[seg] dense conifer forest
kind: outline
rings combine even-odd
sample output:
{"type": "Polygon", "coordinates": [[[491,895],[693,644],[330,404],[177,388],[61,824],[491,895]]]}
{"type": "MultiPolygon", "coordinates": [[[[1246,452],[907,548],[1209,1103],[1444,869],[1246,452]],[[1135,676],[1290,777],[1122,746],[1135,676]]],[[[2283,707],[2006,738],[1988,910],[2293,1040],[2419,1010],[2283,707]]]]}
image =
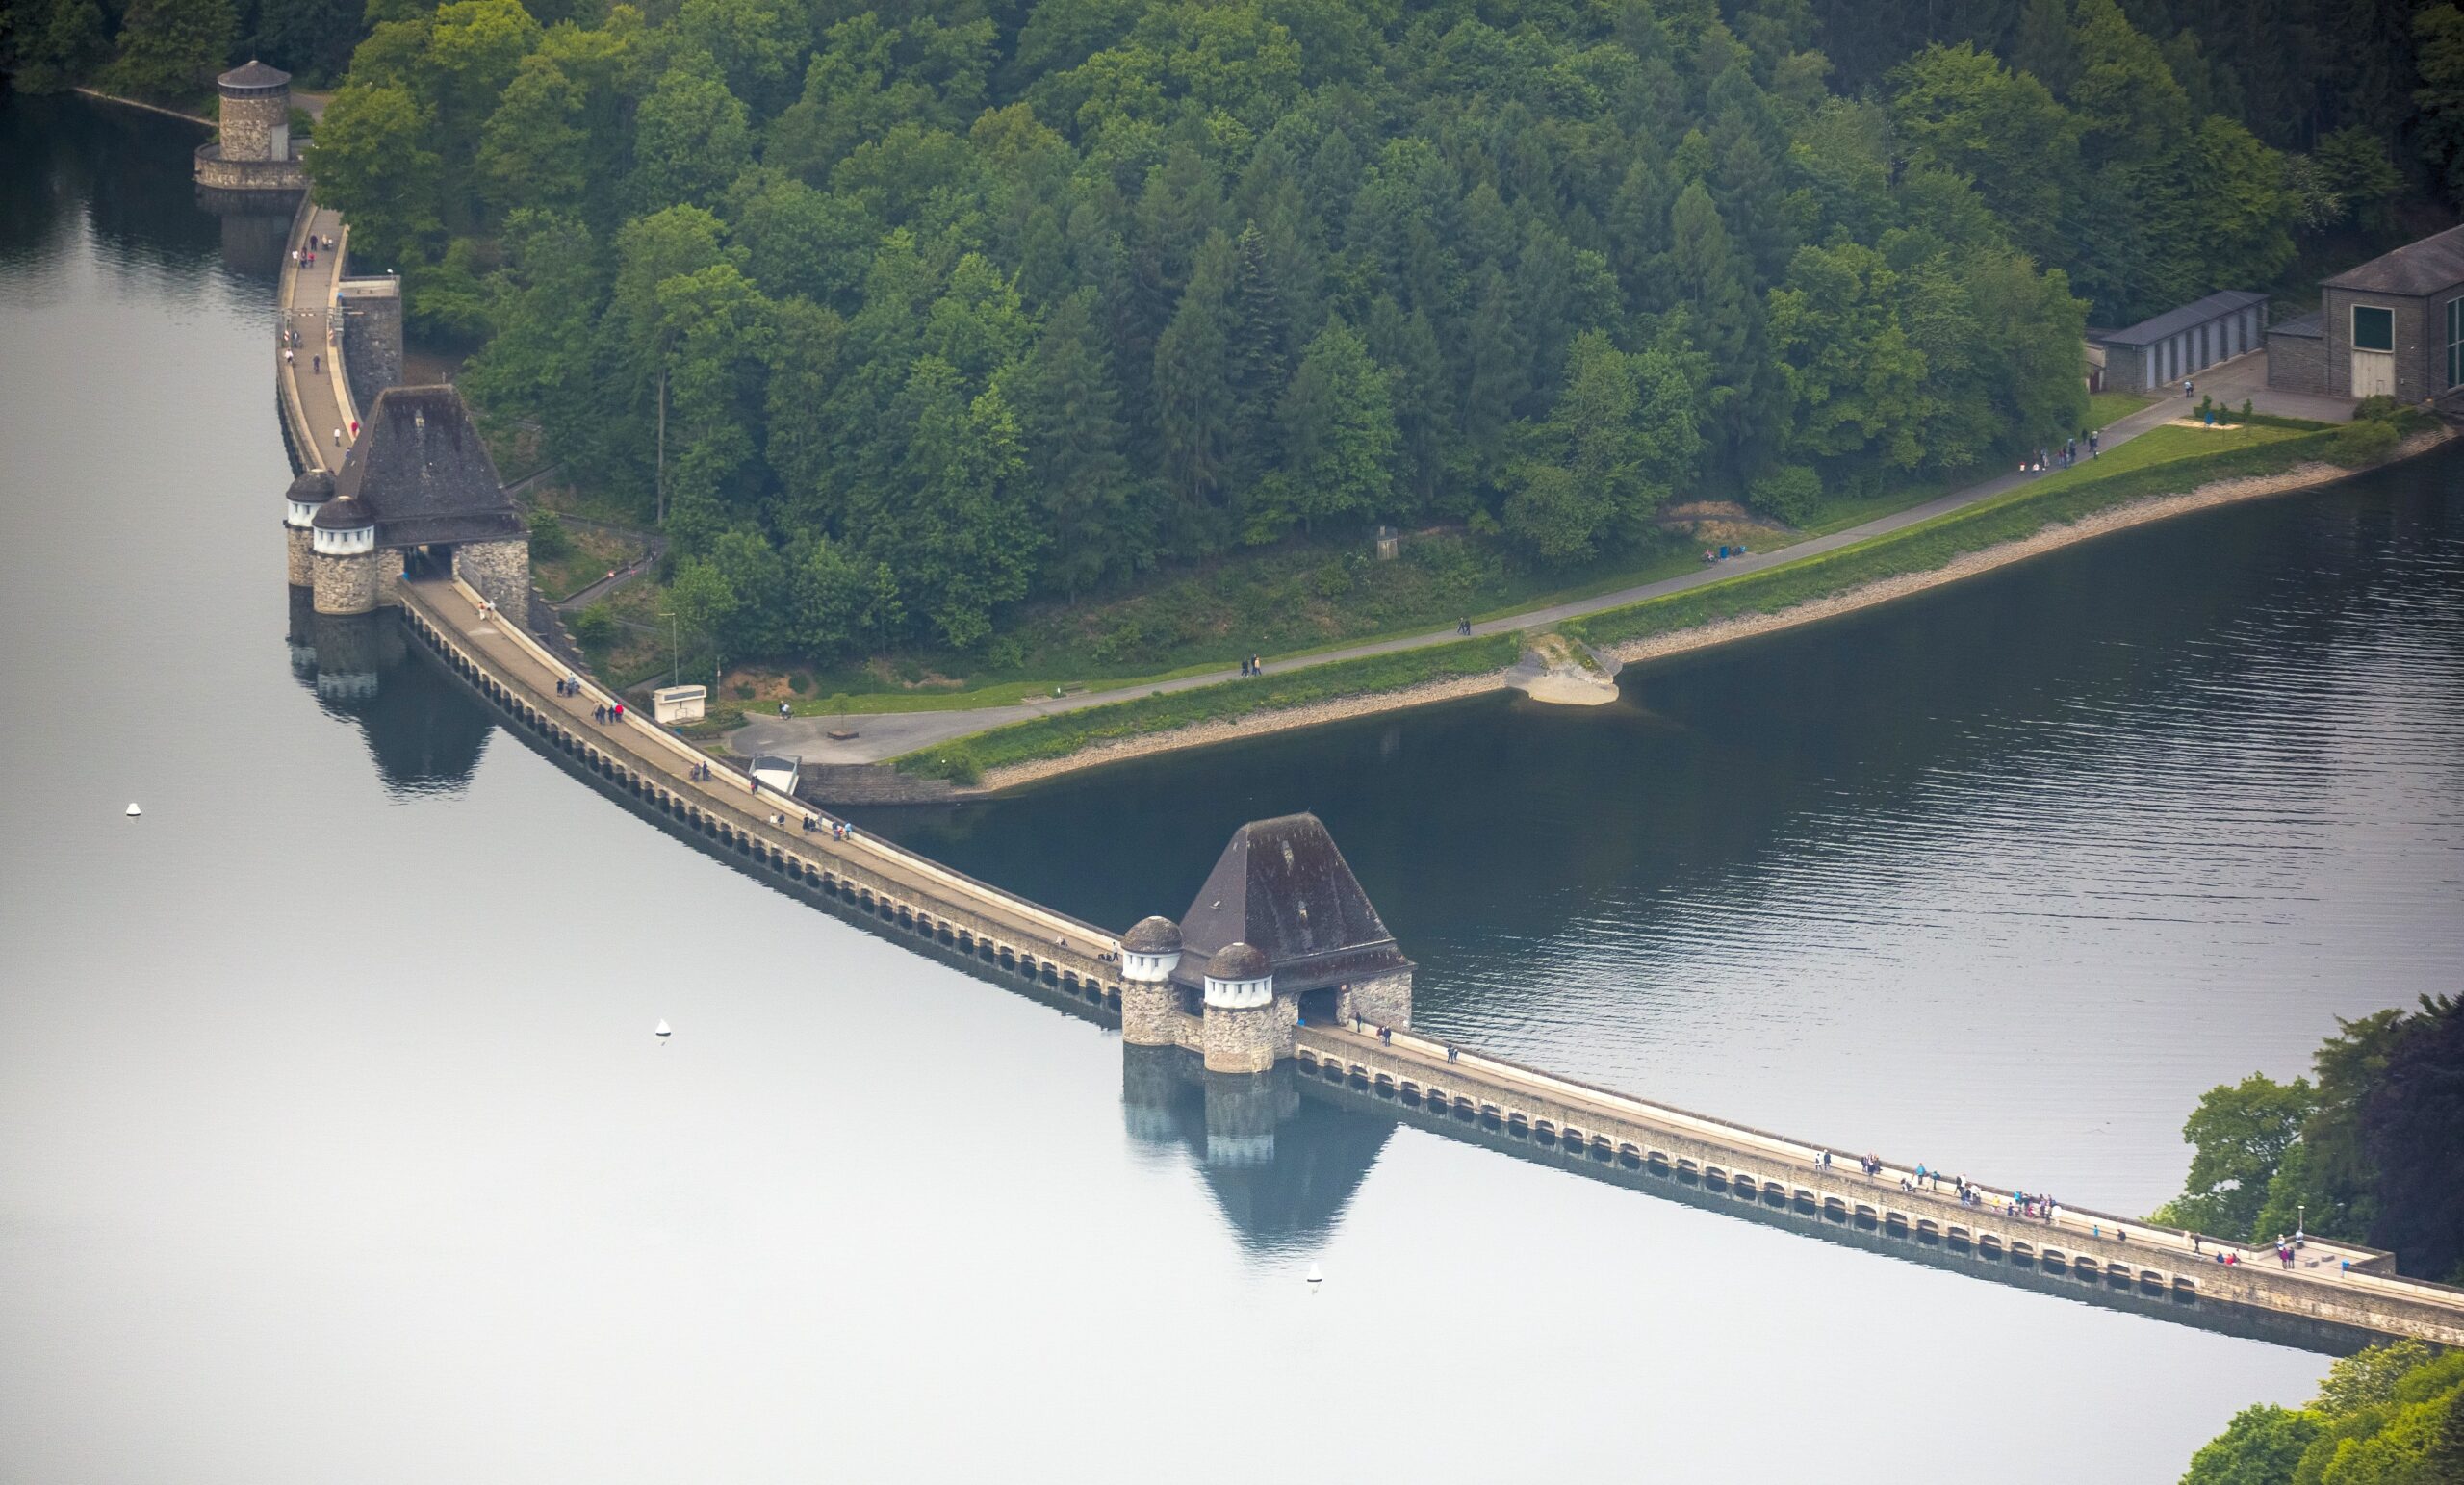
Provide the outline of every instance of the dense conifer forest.
{"type": "Polygon", "coordinates": [[[86,78],[152,97],[202,99],[218,65],[249,53],[339,85],[309,157],[320,193],[350,217],[358,261],[404,272],[417,333],[472,352],[460,382],[492,419],[533,422],[571,478],[667,530],[674,606],[734,653],[824,661],[900,644],[980,652],[1021,602],[1106,592],[1157,566],[1389,525],[1452,526],[1542,572],[1632,550],[1674,499],[1735,499],[1783,523],[1835,499],[1991,469],[2082,425],[2082,324],[2124,322],[2215,289],[2282,286],[2316,243],[2395,235],[2451,190],[2464,130],[2464,11],[2308,0],[2250,13],[2211,0],[2031,0],[1953,7],[1796,0],[662,0],[645,7],[590,0],[17,0],[4,40],[20,86],[86,78]]]}

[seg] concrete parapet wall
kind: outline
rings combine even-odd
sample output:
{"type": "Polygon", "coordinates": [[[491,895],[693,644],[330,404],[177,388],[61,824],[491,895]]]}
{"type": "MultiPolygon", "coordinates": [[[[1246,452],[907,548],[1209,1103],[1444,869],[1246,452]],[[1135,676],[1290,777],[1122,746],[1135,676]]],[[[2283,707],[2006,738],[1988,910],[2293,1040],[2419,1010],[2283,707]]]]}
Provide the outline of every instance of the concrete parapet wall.
{"type": "Polygon", "coordinates": [[[418,638],[545,746],[686,831],[706,837],[757,870],[819,891],[853,911],[1003,973],[1014,974],[1107,1016],[1123,1004],[1116,969],[1116,940],[864,836],[844,842],[801,828],[797,803],[749,791],[724,763],[711,783],[684,780],[689,761],[703,756],[681,742],[637,724],[594,725],[587,712],[601,692],[568,700],[552,694],[557,674],[525,648],[522,666],[497,663],[481,648],[488,642],[523,648],[528,637],[503,623],[493,640],[462,632],[462,617],[446,612],[429,584],[404,582],[397,590],[418,638]],[[784,827],[768,823],[771,812],[791,810],[784,827]]]}
{"type": "Polygon", "coordinates": [[[2379,1333],[2464,1345],[2464,1292],[2444,1302],[2441,1291],[2358,1273],[2325,1275],[2281,1270],[2267,1257],[2227,1267],[2149,1242],[2154,1230],[2124,1222],[2142,1241],[2125,1240],[2107,1222],[2101,1235],[1963,1204],[1952,1191],[1903,1191],[1893,1179],[1865,1177],[1853,1164],[1819,1166],[1771,1137],[1647,1121],[1567,1085],[1553,1090],[1494,1074],[1476,1062],[1432,1064],[1410,1050],[1330,1028],[1309,1026],[1296,1033],[1303,1072],[1321,1072],[1331,1064],[1346,1080],[1364,1079],[1426,1107],[1591,1152],[1592,1158],[1671,1167],[1678,1173],[1777,1200],[1945,1242],[2027,1254],[2048,1267],[2116,1278],[2143,1287],[2379,1333]]]}

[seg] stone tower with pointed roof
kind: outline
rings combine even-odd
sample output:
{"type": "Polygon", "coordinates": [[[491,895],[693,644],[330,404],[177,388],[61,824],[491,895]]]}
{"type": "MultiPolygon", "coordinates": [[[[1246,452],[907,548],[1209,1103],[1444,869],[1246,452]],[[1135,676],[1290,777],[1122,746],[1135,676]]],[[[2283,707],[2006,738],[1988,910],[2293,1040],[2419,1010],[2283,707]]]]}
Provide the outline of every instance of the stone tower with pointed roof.
{"type": "Polygon", "coordinates": [[[1211,1072],[1260,1072],[1293,1052],[1293,1029],[1302,1018],[1401,1028],[1409,1026],[1413,969],[1319,818],[1304,813],[1248,823],[1236,832],[1179,924],[1156,917],[1141,923],[1123,939],[1124,1038],[1140,1045],[1194,1044],[1211,1072]]]}
{"type": "Polygon", "coordinates": [[[529,583],[526,527],[502,490],[499,475],[458,392],[449,384],[392,388],[380,395],[332,483],[330,498],[312,502],[305,475],[285,498],[293,521],[306,508],[310,544],[310,580],[317,613],[362,613],[384,602],[391,576],[407,568],[458,577],[518,620],[526,618],[529,583]]]}

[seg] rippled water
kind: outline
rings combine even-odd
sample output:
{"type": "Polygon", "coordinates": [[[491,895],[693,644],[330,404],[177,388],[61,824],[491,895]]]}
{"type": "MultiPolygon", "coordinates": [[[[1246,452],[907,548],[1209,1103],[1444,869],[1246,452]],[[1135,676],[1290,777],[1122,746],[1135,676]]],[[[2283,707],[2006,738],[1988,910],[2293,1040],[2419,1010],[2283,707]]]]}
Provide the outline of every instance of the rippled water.
{"type": "MultiPolygon", "coordinates": [[[[1607,1187],[1266,1087],[1187,1082],[1094,1028],[860,932],[678,842],[506,734],[387,625],[306,619],[283,595],[268,297],[280,220],[202,215],[185,178],[193,134],[159,118],[0,99],[0,676],[13,787],[0,791],[0,1477],[44,1481],[1266,1480],[1292,1474],[1884,1481],[1975,1458],[2009,1482],[2166,1479],[2244,1403],[2301,1397],[2323,1358],[1992,1284],[1607,1187]]],[[[2394,1003],[2454,958],[2454,549],[2426,472],[2063,558],[2098,600],[2065,599],[2054,562],[1939,603],[1653,672],[1606,717],[1468,706],[1142,765],[910,827],[970,866],[1115,922],[1185,901],[1234,823],[1257,812],[1317,805],[1423,967],[1426,1019],[1649,1091],[1836,1139],[1943,1153],[1997,1177],[2076,1168],[2084,1192],[2123,1197],[2179,1165],[2163,1138],[2201,1083],[2247,1061],[2293,1066],[2332,1009],[2394,1003]]]]}
{"type": "Polygon", "coordinates": [[[1239,820],[1301,807],[1322,814],[1420,970],[1419,1016],[1446,1035],[1750,1123],[2143,1211],[2172,1193],[2187,1161],[2177,1131],[2198,1090],[2253,1070],[2297,1074],[2335,1020],[2454,987],[2464,969],[2464,525],[2453,496],[2464,455],[2450,453],[2324,490],[2127,532],[1841,621],[1628,672],[1621,705],[1590,712],[1494,699],[1137,762],[958,811],[878,811],[869,823],[1101,922],[1179,910],[1239,820]]]}

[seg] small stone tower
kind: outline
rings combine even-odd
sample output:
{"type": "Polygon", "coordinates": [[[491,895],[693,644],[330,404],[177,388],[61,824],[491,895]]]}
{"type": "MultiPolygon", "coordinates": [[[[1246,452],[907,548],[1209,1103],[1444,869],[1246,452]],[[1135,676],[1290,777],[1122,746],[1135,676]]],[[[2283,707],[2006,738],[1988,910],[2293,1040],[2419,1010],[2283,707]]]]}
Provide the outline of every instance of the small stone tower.
{"type": "Polygon", "coordinates": [[[1208,960],[1203,979],[1203,1018],[1201,1044],[1204,1066],[1209,1072],[1229,1073],[1264,1072],[1272,1066],[1290,1041],[1292,1003],[1275,998],[1273,970],[1264,953],[1246,943],[1236,942],[1219,949],[1208,960]]]}
{"type": "Polygon", "coordinates": [[[310,470],[297,476],[286,492],[287,581],[292,588],[313,587],[314,521],[321,507],[335,495],[333,475],[323,470],[310,470]]]}
{"type": "Polygon", "coordinates": [[[1179,925],[1158,914],[1140,921],[1122,939],[1120,965],[1122,985],[1122,1034],[1125,1044],[1142,1047],[1175,1046],[1179,1041],[1173,1026],[1179,996],[1170,980],[1181,960],[1182,940],[1179,925]]]}
{"type": "Polygon", "coordinates": [[[376,545],[375,517],[357,496],[346,495],[324,501],[312,519],[310,565],[315,613],[331,616],[360,614],[373,610],[379,595],[380,555],[376,545]]]}
{"type": "Polygon", "coordinates": [[[194,175],[199,186],[218,192],[298,193],[306,189],[300,147],[290,138],[291,74],[254,60],[218,77],[218,139],[197,150],[194,175]]]}

